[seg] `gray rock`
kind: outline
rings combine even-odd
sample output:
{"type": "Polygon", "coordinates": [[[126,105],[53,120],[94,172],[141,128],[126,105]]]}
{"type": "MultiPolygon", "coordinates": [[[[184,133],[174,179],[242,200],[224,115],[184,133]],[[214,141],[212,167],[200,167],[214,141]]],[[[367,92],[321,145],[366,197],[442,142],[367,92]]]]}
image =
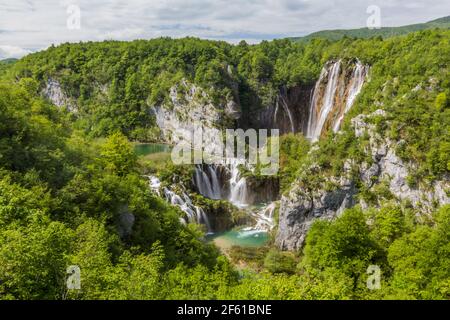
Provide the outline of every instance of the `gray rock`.
{"type": "Polygon", "coordinates": [[[61,87],[60,82],[54,79],[49,78],[47,82],[46,87],[43,91],[44,96],[48,98],[53,104],[59,107],[66,107],[68,111],[76,113],[78,112],[78,108],[72,101],[63,91],[61,87]]]}

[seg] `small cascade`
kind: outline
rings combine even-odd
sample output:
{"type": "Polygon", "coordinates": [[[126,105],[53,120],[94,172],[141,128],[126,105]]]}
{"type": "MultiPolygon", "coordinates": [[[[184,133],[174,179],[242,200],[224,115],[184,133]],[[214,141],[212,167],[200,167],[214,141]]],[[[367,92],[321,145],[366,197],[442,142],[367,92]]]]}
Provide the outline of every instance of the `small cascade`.
{"type": "Polygon", "coordinates": [[[319,79],[316,84],[311,102],[306,136],[313,141],[317,141],[320,137],[323,131],[331,128],[334,132],[338,131],[345,115],[351,108],[364,83],[369,68],[359,61],[349,66],[344,66],[341,60],[327,64],[322,70],[319,79]]]}
{"type": "Polygon", "coordinates": [[[295,129],[294,122],[292,114],[290,110],[287,102],[285,96],[281,95],[279,95],[276,100],[275,105],[275,109],[273,119],[273,124],[276,124],[277,120],[277,118],[280,102],[284,110],[288,116],[290,127],[292,133],[295,133],[295,129]]]}
{"type": "Polygon", "coordinates": [[[272,202],[254,215],[255,218],[257,222],[255,229],[258,230],[271,231],[275,225],[274,219],[274,214],[276,207],[276,202],[272,202]]]}
{"type": "Polygon", "coordinates": [[[194,181],[193,179],[194,184],[197,188],[200,194],[208,198],[217,200],[222,198],[220,184],[219,179],[218,166],[214,166],[210,165],[207,166],[207,173],[202,165],[197,165],[195,168],[194,181]]]}
{"type": "MultiPolygon", "coordinates": [[[[168,188],[164,187],[163,190],[164,197],[169,204],[176,206],[178,206],[186,215],[185,219],[181,218],[180,221],[184,224],[188,223],[193,223],[204,224],[207,228],[208,233],[212,233],[212,229],[208,218],[206,214],[203,209],[193,204],[189,196],[185,193],[182,194],[182,197],[177,194],[168,188]]],[[[152,176],[148,176],[149,181],[149,185],[152,191],[159,195],[161,194],[161,184],[160,180],[156,177],[152,176]]]]}
{"type": "Polygon", "coordinates": [[[247,202],[247,185],[245,177],[241,177],[239,169],[240,161],[232,161],[230,167],[231,177],[229,181],[230,187],[230,194],[229,201],[238,207],[244,207],[248,206],[247,202]]]}
{"type": "Polygon", "coordinates": [[[285,98],[282,96],[279,98],[281,99],[281,103],[284,109],[288,115],[289,121],[290,121],[291,131],[293,133],[295,133],[295,130],[293,118],[288,106],[288,105],[285,98]]]}

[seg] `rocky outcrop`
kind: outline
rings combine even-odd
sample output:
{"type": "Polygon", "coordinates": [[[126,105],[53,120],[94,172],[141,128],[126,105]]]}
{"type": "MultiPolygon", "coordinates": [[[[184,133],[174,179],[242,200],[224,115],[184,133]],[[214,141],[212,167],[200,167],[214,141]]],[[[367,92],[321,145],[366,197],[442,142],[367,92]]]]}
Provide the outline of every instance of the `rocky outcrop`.
{"type": "Polygon", "coordinates": [[[156,118],[156,122],[162,133],[162,138],[169,143],[177,143],[182,140],[191,140],[193,132],[201,128],[205,130],[219,128],[227,119],[234,120],[240,116],[240,108],[239,104],[232,100],[228,101],[222,106],[218,106],[214,104],[206,92],[201,88],[186,81],[181,82],[170,89],[169,97],[170,103],[157,106],[151,106],[151,109],[156,118]]]}
{"type": "Polygon", "coordinates": [[[335,187],[330,191],[323,187],[309,192],[296,185],[291,190],[288,194],[282,197],[279,215],[279,224],[276,243],[282,250],[296,250],[302,247],[308,230],[315,219],[332,219],[339,215],[343,210],[359,204],[363,207],[367,206],[364,200],[358,197],[358,190],[356,186],[356,180],[360,180],[369,191],[380,183],[386,183],[395,200],[400,203],[406,201],[422,214],[431,213],[435,207],[450,203],[448,195],[450,188],[448,176],[441,181],[436,181],[426,186],[410,187],[407,182],[408,175],[414,168],[413,164],[403,162],[395,153],[396,146],[404,142],[394,142],[377,133],[374,125],[370,123],[369,118],[376,117],[385,117],[386,113],[382,109],[368,115],[359,115],[351,120],[357,138],[367,135],[369,139],[369,143],[365,151],[372,159],[371,163],[364,163],[356,164],[351,159],[347,160],[341,177],[326,178],[335,187]],[[360,177],[351,176],[352,166],[354,173],[355,166],[360,177]]]}
{"type": "Polygon", "coordinates": [[[339,215],[345,209],[354,206],[357,191],[354,184],[350,179],[342,177],[341,179],[335,178],[330,179],[338,187],[331,191],[323,189],[311,192],[307,192],[296,185],[287,195],[282,197],[279,214],[278,232],[276,239],[276,243],[279,248],[283,250],[297,250],[303,245],[307,232],[314,220],[319,218],[324,219],[332,219],[339,215]]]}
{"type": "Polygon", "coordinates": [[[77,113],[78,109],[76,105],[64,92],[61,87],[60,82],[54,79],[49,78],[46,85],[45,89],[43,91],[43,95],[51,101],[55,105],[59,107],[65,107],[69,112],[77,113]]]}
{"type": "Polygon", "coordinates": [[[388,182],[389,191],[400,201],[409,201],[413,207],[424,213],[430,213],[437,204],[438,206],[450,203],[450,200],[445,190],[450,190],[450,185],[448,177],[440,181],[436,181],[426,186],[420,185],[413,187],[406,182],[410,172],[416,169],[414,163],[406,163],[399,158],[395,153],[397,146],[405,142],[403,141],[395,142],[385,137],[381,137],[376,131],[374,125],[369,123],[368,119],[374,117],[385,117],[385,112],[380,109],[369,115],[360,115],[352,119],[352,125],[355,131],[355,136],[360,137],[366,134],[369,136],[369,145],[365,151],[371,155],[373,163],[370,165],[366,163],[361,164],[360,169],[360,177],[362,181],[369,189],[378,183],[384,181],[388,182]]]}

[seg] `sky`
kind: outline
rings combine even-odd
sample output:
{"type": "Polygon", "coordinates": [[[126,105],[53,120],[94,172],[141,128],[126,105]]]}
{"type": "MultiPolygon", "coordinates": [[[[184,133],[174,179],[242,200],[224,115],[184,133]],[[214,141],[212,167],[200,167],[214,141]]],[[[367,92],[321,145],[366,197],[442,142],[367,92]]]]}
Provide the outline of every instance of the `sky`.
{"type": "Polygon", "coordinates": [[[262,40],[306,35],[313,32],[328,29],[345,29],[365,27],[370,16],[366,8],[375,5],[380,9],[381,26],[397,26],[423,22],[450,15],[450,0],[442,0],[422,0],[236,0],[0,0],[0,59],[12,57],[19,58],[31,52],[42,50],[53,44],[84,41],[148,39],[163,36],[177,37],[192,36],[202,38],[228,41],[234,43],[244,40],[250,43],[256,43],[262,40]]]}

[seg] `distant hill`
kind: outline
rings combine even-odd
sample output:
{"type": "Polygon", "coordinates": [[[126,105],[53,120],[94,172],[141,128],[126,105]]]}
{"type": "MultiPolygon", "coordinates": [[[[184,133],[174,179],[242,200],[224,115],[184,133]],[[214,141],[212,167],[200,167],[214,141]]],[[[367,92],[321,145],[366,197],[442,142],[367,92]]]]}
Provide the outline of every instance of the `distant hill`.
{"type": "Polygon", "coordinates": [[[9,58],[1,60],[0,59],[0,63],[5,64],[10,64],[14,63],[19,59],[13,58],[9,58]]]}
{"type": "Polygon", "coordinates": [[[289,38],[297,42],[305,42],[315,38],[325,38],[331,40],[338,40],[344,37],[344,36],[356,38],[368,38],[380,36],[384,38],[387,38],[395,36],[402,35],[416,31],[438,28],[443,29],[450,29],[450,15],[442,18],[436,19],[425,23],[415,24],[397,27],[385,27],[378,29],[372,29],[365,28],[342,30],[326,30],[312,33],[312,34],[302,37],[289,38]]]}

